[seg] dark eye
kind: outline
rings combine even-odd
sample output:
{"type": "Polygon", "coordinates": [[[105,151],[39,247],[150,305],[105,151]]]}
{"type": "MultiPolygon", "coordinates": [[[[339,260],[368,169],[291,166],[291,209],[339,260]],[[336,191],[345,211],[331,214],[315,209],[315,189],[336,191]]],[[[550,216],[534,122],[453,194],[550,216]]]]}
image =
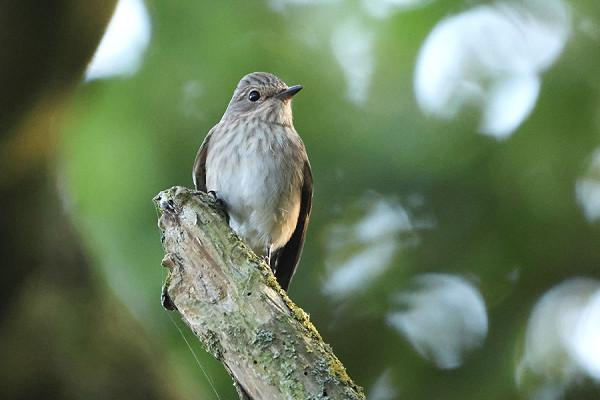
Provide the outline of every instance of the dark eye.
{"type": "Polygon", "coordinates": [[[258,91],[254,90],[249,93],[248,98],[250,101],[255,102],[260,99],[260,94],[258,91]]]}

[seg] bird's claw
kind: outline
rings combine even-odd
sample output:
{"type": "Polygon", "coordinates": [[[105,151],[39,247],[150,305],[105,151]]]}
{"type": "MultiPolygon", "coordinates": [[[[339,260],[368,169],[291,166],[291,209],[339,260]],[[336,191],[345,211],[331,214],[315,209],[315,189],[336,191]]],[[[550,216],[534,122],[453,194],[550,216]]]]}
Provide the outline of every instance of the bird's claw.
{"type": "Polygon", "coordinates": [[[212,191],[208,191],[208,194],[212,197],[213,197],[216,202],[220,207],[224,208],[224,204],[223,200],[218,197],[215,191],[211,190],[212,191]]]}
{"type": "Polygon", "coordinates": [[[226,216],[227,221],[229,224],[229,215],[226,209],[225,203],[222,199],[218,197],[216,192],[212,190],[211,190],[207,192],[211,197],[213,197],[217,205],[218,206],[223,210],[226,216]]]}

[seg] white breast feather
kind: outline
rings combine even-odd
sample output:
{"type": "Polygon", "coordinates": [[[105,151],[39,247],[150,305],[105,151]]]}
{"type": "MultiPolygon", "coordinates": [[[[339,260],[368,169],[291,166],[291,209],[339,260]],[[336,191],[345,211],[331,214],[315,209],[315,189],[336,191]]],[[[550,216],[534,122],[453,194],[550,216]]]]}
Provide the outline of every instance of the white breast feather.
{"type": "Polygon", "coordinates": [[[212,137],[207,162],[207,190],[214,190],[226,205],[230,218],[230,225],[257,254],[264,256],[267,244],[271,242],[273,251],[286,244],[295,228],[300,208],[300,189],[304,161],[295,150],[301,141],[293,129],[274,124],[269,124],[273,129],[271,134],[267,134],[262,122],[257,121],[250,124],[240,124],[235,131],[223,132],[230,140],[216,140],[212,137]],[[246,136],[252,132],[259,140],[248,141],[246,136]]]}

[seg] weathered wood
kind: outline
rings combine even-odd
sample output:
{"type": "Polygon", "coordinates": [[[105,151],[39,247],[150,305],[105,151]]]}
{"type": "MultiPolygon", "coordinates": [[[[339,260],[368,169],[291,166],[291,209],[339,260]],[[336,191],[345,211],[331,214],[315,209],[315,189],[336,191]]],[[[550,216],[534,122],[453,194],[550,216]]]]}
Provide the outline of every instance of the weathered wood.
{"type": "Polygon", "coordinates": [[[226,217],[212,197],[203,193],[180,187],[174,187],[160,193],[154,200],[160,212],[159,226],[163,232],[163,246],[166,252],[162,264],[170,270],[164,293],[181,314],[184,320],[208,350],[222,363],[233,378],[241,398],[257,399],[365,399],[362,389],[353,383],[344,367],[318,333],[303,310],[295,306],[278,284],[269,267],[242,243],[226,222],[226,217]]]}

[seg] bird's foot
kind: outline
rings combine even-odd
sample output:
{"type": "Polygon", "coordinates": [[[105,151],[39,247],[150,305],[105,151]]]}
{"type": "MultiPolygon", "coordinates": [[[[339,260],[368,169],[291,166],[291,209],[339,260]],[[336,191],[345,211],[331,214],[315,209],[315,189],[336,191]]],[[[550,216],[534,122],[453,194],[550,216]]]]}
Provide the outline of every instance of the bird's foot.
{"type": "Polygon", "coordinates": [[[214,198],[217,205],[222,209],[226,216],[227,223],[229,223],[229,219],[230,219],[228,212],[227,212],[225,203],[222,199],[218,197],[216,192],[212,190],[211,190],[207,192],[210,196],[214,198]]]}
{"type": "Polygon", "coordinates": [[[224,204],[223,200],[218,197],[216,192],[212,190],[211,190],[207,192],[216,202],[219,206],[224,207],[224,204]]]}

